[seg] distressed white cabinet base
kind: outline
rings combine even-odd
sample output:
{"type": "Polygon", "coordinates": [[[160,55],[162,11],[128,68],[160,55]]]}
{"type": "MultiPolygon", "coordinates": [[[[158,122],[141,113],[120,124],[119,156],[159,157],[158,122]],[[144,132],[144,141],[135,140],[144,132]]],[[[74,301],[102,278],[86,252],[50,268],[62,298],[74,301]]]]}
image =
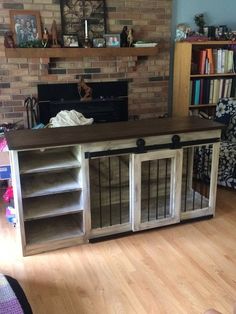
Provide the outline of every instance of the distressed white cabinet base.
{"type": "Polygon", "coordinates": [[[7,136],[11,159],[15,206],[18,217],[19,238],[23,256],[85,243],[92,239],[128,232],[134,232],[177,223],[183,220],[215,215],[215,204],[220,135],[222,126],[216,122],[197,119],[193,117],[175,119],[155,119],[101,124],[97,125],[38,130],[25,130],[9,132],[7,136]],[[201,155],[206,146],[212,150],[212,159],[208,160],[201,155]],[[205,167],[206,179],[199,176],[199,169],[205,167]]]}

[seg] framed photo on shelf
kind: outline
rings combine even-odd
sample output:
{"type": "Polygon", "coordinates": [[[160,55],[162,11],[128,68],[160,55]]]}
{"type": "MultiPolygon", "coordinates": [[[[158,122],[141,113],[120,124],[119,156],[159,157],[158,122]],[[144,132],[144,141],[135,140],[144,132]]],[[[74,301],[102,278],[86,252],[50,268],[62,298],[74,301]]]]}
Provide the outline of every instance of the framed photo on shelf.
{"type": "Polygon", "coordinates": [[[120,47],[120,34],[105,34],[104,37],[106,43],[106,47],[120,47]]]}
{"type": "Polygon", "coordinates": [[[80,42],[84,42],[85,36],[85,29],[86,27],[87,36],[91,41],[93,37],[94,38],[102,37],[106,33],[105,0],[97,0],[93,1],[83,0],[69,0],[71,1],[64,0],[60,0],[61,17],[62,29],[62,33],[66,35],[72,34],[76,34],[80,42]]]}
{"type": "Polygon", "coordinates": [[[63,43],[64,47],[79,47],[78,37],[75,35],[63,35],[63,43]]]}
{"type": "Polygon", "coordinates": [[[10,10],[10,14],[11,28],[13,32],[16,45],[18,46],[23,43],[40,39],[42,38],[42,33],[41,26],[40,15],[39,11],[23,10],[10,10]]]}
{"type": "Polygon", "coordinates": [[[103,38],[93,38],[93,47],[96,48],[101,48],[105,47],[105,39],[103,38]]]}

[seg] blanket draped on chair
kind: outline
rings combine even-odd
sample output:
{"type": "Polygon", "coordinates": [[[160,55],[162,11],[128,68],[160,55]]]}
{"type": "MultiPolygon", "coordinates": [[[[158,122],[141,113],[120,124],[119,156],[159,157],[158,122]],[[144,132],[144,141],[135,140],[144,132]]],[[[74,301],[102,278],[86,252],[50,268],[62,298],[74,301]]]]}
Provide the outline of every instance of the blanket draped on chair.
{"type": "Polygon", "coordinates": [[[21,287],[17,281],[9,276],[4,275],[0,273],[0,314],[32,314],[32,312],[31,308],[23,291],[21,287]]]}

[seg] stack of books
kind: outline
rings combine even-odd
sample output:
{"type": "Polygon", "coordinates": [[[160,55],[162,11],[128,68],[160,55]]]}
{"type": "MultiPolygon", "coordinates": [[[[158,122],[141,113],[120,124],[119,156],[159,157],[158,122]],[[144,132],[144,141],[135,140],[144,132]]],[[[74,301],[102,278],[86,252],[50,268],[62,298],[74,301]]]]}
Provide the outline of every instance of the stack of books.
{"type": "Polygon", "coordinates": [[[234,73],[236,69],[235,66],[236,66],[234,61],[235,57],[235,53],[233,50],[229,49],[216,49],[208,48],[199,51],[195,51],[193,55],[193,64],[195,64],[195,69],[197,69],[197,73],[195,74],[215,74],[230,73],[234,73]]]}
{"type": "Polygon", "coordinates": [[[192,105],[207,104],[213,104],[217,103],[218,99],[224,97],[236,97],[235,93],[236,87],[236,79],[234,78],[205,78],[203,79],[194,79],[190,81],[190,104],[192,105]]]}

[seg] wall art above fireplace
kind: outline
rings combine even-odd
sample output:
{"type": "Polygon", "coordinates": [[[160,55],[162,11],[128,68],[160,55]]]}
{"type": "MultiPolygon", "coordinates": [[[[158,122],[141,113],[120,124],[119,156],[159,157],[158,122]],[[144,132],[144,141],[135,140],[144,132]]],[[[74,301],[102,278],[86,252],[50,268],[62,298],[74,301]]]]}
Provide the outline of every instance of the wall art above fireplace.
{"type": "Polygon", "coordinates": [[[88,36],[90,39],[99,37],[103,37],[106,32],[106,19],[105,0],[87,1],[89,0],[60,0],[62,29],[63,34],[76,34],[82,42],[85,37],[85,29],[87,26],[88,36]]]}

